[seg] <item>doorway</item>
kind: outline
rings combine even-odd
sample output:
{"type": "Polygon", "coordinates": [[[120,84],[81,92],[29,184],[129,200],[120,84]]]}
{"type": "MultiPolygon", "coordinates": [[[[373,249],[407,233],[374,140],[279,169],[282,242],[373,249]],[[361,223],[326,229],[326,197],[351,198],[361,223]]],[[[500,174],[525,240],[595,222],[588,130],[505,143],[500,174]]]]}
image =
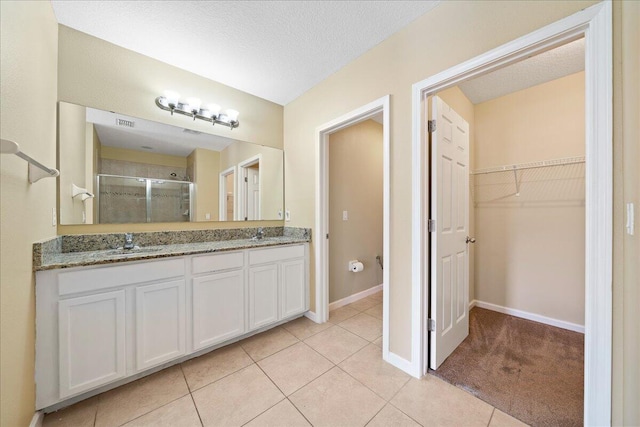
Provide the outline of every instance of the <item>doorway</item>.
{"type": "MultiPolygon", "coordinates": [[[[506,413],[532,425],[554,424],[583,425],[584,349],[585,198],[584,39],[580,39],[513,65],[454,86],[433,96],[469,122],[472,158],[469,169],[458,182],[469,199],[460,213],[452,215],[453,227],[461,236],[442,232],[439,215],[431,239],[452,238],[460,248],[445,262],[437,264],[446,255],[432,243],[432,292],[430,317],[436,320],[436,330],[431,332],[431,346],[430,373],[468,391],[506,413]],[[466,329],[452,347],[446,349],[438,343],[437,334],[451,335],[458,324],[444,331],[443,292],[433,292],[434,283],[443,286],[434,273],[453,263],[451,283],[457,283],[457,275],[468,278],[468,287],[458,294],[449,291],[456,316],[448,316],[466,329]],[[472,253],[470,275],[459,263],[472,253]],[[473,226],[457,223],[467,218],[473,226]]],[[[439,134],[441,118],[436,117],[436,131],[431,133],[432,151],[442,156],[455,157],[465,152],[457,149],[453,155],[442,149],[447,145],[439,134]]],[[[443,204],[433,202],[434,189],[446,188],[434,182],[432,186],[432,208],[443,204]]],[[[432,176],[440,165],[435,160],[432,164],[432,176]]]]}
{"type": "Polygon", "coordinates": [[[383,139],[382,145],[383,189],[383,242],[382,259],[383,281],[382,285],[383,295],[382,347],[384,361],[395,356],[389,352],[388,328],[389,320],[389,264],[390,176],[389,158],[390,150],[389,114],[390,97],[387,95],[320,126],[316,130],[316,208],[316,221],[314,233],[316,246],[315,261],[315,311],[307,313],[307,317],[318,323],[327,322],[329,315],[329,163],[328,147],[330,135],[355,124],[364,122],[382,113],[383,139]]]}
{"type": "Polygon", "coordinates": [[[414,127],[413,150],[414,166],[413,187],[414,191],[413,230],[414,275],[413,298],[422,302],[412,317],[413,350],[412,361],[420,376],[426,374],[428,353],[427,324],[429,261],[427,222],[428,166],[424,160],[424,136],[427,124],[424,117],[423,98],[453,86],[465,80],[489,72],[585,36],[586,65],[586,176],[585,313],[585,375],[584,424],[605,425],[611,423],[611,337],[612,303],[611,297],[612,269],[612,144],[611,3],[598,4],[418,83],[413,86],[413,107],[414,127]]]}

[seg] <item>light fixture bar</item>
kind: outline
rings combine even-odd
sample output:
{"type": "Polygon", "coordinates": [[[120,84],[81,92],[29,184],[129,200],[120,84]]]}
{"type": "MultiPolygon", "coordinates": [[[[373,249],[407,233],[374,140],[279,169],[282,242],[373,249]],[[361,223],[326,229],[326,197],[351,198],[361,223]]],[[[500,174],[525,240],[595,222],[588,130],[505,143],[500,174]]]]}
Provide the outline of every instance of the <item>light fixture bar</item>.
{"type": "Polygon", "coordinates": [[[158,107],[163,110],[168,111],[173,115],[174,112],[194,119],[198,119],[212,123],[213,125],[218,124],[226,126],[232,129],[239,127],[239,122],[237,118],[238,112],[234,110],[228,110],[224,113],[217,111],[211,111],[206,106],[202,109],[198,104],[198,110],[194,109],[189,103],[183,103],[176,100],[170,103],[166,96],[160,96],[156,98],[155,102],[158,107]]]}

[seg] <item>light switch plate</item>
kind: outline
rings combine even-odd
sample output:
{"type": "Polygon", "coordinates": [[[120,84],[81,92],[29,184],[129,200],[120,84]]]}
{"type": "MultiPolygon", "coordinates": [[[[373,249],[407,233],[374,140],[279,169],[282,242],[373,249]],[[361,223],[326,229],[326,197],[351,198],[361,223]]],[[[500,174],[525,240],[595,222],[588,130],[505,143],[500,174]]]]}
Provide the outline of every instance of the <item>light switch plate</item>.
{"type": "Polygon", "coordinates": [[[348,221],[348,211],[346,210],[344,210],[342,214],[342,220],[344,221],[348,221]]]}
{"type": "Polygon", "coordinates": [[[52,227],[56,227],[57,225],[57,214],[55,206],[53,209],[52,207],[52,227]]]}

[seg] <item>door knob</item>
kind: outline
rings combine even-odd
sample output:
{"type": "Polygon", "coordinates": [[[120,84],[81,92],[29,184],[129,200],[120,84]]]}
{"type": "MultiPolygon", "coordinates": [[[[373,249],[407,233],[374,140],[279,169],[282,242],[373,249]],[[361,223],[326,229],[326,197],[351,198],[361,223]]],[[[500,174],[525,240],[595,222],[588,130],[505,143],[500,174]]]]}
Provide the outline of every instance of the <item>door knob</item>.
{"type": "Polygon", "coordinates": [[[476,239],[472,237],[467,236],[466,238],[466,242],[467,244],[470,243],[475,243],[476,241],[476,239]]]}

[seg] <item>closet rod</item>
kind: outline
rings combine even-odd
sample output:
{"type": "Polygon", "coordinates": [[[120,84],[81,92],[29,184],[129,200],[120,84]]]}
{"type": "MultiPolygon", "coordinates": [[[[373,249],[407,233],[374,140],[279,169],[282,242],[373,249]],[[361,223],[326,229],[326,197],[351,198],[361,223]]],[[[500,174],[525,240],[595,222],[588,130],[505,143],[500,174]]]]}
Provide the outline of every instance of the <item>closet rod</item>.
{"type": "Polygon", "coordinates": [[[500,166],[473,171],[469,174],[474,175],[486,174],[499,172],[523,170],[530,169],[565,165],[583,163],[585,162],[585,156],[580,156],[578,157],[573,157],[554,159],[542,161],[525,163],[510,165],[500,166]]]}
{"type": "Polygon", "coordinates": [[[2,139],[0,141],[0,152],[3,154],[14,154],[28,162],[29,169],[28,170],[29,182],[34,183],[43,178],[50,177],[56,177],[59,175],[59,171],[54,168],[49,168],[19,150],[19,145],[15,142],[10,140],[2,139]]]}

